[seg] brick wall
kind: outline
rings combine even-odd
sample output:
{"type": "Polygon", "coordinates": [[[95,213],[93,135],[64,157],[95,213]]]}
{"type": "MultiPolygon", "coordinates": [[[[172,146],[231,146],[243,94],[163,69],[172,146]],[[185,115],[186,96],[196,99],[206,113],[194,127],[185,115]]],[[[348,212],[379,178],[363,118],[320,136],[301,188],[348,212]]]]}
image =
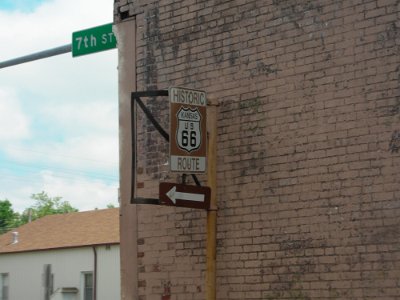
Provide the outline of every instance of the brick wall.
{"type": "MultiPolygon", "coordinates": [[[[218,200],[217,299],[398,299],[400,294],[400,24],[400,2],[396,0],[301,1],[297,0],[196,0],[171,1],[115,0],[115,22],[135,15],[137,20],[137,60],[138,90],[164,89],[170,86],[182,86],[204,90],[221,103],[218,109],[218,200]]],[[[139,299],[204,299],[205,249],[205,212],[195,210],[139,206],[139,299]]],[[[137,145],[140,150],[138,192],[147,195],[157,194],[157,181],[180,179],[165,170],[168,148],[149,123],[141,118],[137,145]]],[[[167,99],[147,100],[150,108],[166,129],[168,125],[167,99]]]]}

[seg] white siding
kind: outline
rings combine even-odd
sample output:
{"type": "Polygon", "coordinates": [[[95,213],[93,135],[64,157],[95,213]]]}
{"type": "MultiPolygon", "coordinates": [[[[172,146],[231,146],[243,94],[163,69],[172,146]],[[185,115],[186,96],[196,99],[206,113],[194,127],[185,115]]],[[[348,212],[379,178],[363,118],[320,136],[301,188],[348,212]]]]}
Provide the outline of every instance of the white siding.
{"type": "Polygon", "coordinates": [[[97,277],[97,300],[107,300],[120,299],[120,257],[119,246],[112,246],[108,251],[104,245],[103,247],[97,247],[98,258],[97,277]]]}
{"type": "MultiPolygon", "coordinates": [[[[9,280],[10,300],[35,299],[36,300],[44,299],[43,274],[43,269],[45,264],[51,264],[51,269],[54,276],[54,291],[63,287],[74,287],[81,290],[81,272],[90,271],[94,271],[94,255],[92,247],[42,251],[10,254],[0,254],[0,273],[9,273],[9,280]]],[[[101,300],[120,299],[119,245],[114,245],[106,249],[106,246],[97,246],[97,300],[101,300]]]]}

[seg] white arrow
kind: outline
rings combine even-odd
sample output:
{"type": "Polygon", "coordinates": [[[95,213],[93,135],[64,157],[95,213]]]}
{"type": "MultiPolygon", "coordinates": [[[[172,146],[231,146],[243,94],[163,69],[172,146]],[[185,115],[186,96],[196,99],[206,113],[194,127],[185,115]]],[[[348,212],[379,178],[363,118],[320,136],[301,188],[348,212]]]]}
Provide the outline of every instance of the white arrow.
{"type": "Polygon", "coordinates": [[[180,192],[176,192],[176,186],[173,186],[166,194],[169,199],[175,204],[177,199],[181,200],[192,201],[200,202],[204,202],[205,195],[203,194],[199,194],[180,192]]]}

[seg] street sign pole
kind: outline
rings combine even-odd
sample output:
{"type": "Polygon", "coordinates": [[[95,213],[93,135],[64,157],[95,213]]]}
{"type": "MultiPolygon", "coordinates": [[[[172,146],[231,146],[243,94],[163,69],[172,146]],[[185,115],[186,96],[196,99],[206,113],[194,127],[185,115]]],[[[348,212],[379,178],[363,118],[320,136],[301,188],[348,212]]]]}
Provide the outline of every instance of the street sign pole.
{"type": "Polygon", "coordinates": [[[6,61],[2,62],[0,62],[0,69],[29,62],[46,58],[71,52],[71,44],[66,44],[68,45],[65,45],[50,49],[34,53],[24,56],[6,61]]]}
{"type": "Polygon", "coordinates": [[[213,103],[209,103],[207,115],[208,115],[208,122],[207,126],[208,130],[208,158],[207,177],[208,185],[211,189],[210,208],[207,212],[207,235],[206,258],[206,300],[216,300],[216,238],[217,230],[216,226],[217,222],[217,151],[217,105],[213,103]]]}
{"type": "Polygon", "coordinates": [[[84,30],[72,33],[72,43],[54,48],[34,53],[6,61],[0,62],[0,69],[25,63],[71,52],[73,57],[84,55],[116,48],[116,38],[112,30],[113,23],[107,24],[84,30]]]}

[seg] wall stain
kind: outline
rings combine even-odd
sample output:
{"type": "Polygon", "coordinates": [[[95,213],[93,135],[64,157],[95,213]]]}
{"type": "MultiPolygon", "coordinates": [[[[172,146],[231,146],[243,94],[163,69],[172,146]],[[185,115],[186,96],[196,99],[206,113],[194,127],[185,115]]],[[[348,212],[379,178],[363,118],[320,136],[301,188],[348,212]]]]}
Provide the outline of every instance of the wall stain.
{"type": "Polygon", "coordinates": [[[400,130],[395,130],[392,134],[391,140],[389,144],[389,149],[391,153],[399,153],[400,147],[400,130]]]}
{"type": "Polygon", "coordinates": [[[278,71],[280,71],[279,69],[275,67],[271,64],[265,64],[265,63],[261,61],[257,63],[256,68],[255,67],[252,71],[251,69],[250,76],[253,77],[259,75],[267,75],[265,76],[272,75],[277,75],[278,71]]]}
{"type": "Polygon", "coordinates": [[[157,89],[158,76],[157,59],[156,61],[155,49],[158,44],[160,49],[163,49],[162,44],[160,48],[160,43],[162,43],[162,39],[160,38],[159,19],[159,11],[158,6],[150,9],[146,12],[145,19],[145,29],[146,27],[145,36],[145,58],[144,62],[145,68],[145,83],[148,90],[157,89]]]}
{"type": "Polygon", "coordinates": [[[393,48],[394,53],[400,53],[400,47],[396,42],[399,37],[400,39],[400,27],[397,26],[396,22],[392,22],[386,26],[385,30],[379,34],[378,33],[377,41],[377,45],[382,48],[393,48]]]}

